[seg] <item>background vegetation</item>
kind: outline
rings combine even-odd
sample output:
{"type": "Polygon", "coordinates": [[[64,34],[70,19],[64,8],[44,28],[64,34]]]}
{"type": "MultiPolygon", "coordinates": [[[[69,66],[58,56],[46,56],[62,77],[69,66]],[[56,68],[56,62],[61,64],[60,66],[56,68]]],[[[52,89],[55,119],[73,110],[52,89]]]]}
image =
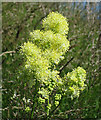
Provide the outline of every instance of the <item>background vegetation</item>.
{"type": "MultiPolygon", "coordinates": [[[[10,118],[8,119],[21,118],[29,118],[29,114],[25,110],[25,101],[23,100],[24,96],[24,93],[28,94],[27,99],[31,98],[32,90],[28,92],[28,88],[24,88],[22,81],[18,87],[15,80],[16,72],[22,64],[22,60],[18,56],[19,47],[26,41],[28,41],[29,33],[35,29],[41,29],[42,19],[48,15],[52,11],[57,11],[67,18],[69,23],[69,34],[67,39],[70,41],[70,46],[69,50],[65,55],[65,59],[61,61],[57,67],[57,70],[66,64],[66,65],[63,71],[62,69],[61,76],[68,72],[71,72],[75,67],[82,66],[87,72],[87,81],[86,79],[87,88],[81,93],[79,98],[76,98],[72,100],[67,99],[64,97],[60,106],[57,110],[52,113],[52,119],[63,119],[67,118],[71,119],[82,118],[101,118],[101,81],[101,63],[100,59],[101,55],[101,49],[100,16],[100,9],[101,11],[100,3],[85,3],[87,2],[81,3],[19,3],[3,3],[2,6],[2,64],[2,74],[3,80],[2,85],[3,89],[2,90],[2,101],[3,115],[3,119],[10,118]],[[19,95],[19,90],[22,96],[19,95]],[[8,53],[7,51],[12,51],[8,53]]],[[[37,118],[39,116],[36,116],[36,120],[37,118]]]]}

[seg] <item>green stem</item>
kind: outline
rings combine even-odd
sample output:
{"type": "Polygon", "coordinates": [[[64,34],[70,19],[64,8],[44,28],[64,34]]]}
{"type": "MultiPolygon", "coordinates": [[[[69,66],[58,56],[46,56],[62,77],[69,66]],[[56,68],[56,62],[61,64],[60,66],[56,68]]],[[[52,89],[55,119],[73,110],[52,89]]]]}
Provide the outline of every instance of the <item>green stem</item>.
{"type": "Polygon", "coordinates": [[[35,107],[36,99],[37,93],[39,89],[39,83],[36,79],[35,90],[35,91],[33,99],[33,107],[31,113],[31,120],[33,118],[35,107]]]}
{"type": "Polygon", "coordinates": [[[61,98],[61,100],[60,100],[58,105],[52,110],[48,116],[48,118],[51,117],[52,113],[53,115],[54,113],[60,105],[62,101],[64,95],[62,95],[61,98]]]}
{"type": "MultiPolygon", "coordinates": [[[[49,116],[48,118],[49,114],[49,108],[47,108],[47,120],[48,120],[49,116]]],[[[46,106],[49,106],[49,98],[48,101],[48,105],[46,106]]]]}

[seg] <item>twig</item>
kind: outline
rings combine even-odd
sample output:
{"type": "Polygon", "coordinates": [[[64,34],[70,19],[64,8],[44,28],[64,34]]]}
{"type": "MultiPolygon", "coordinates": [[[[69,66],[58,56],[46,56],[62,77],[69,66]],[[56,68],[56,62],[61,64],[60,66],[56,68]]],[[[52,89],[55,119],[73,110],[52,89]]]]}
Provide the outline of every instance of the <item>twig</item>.
{"type": "Polygon", "coordinates": [[[59,69],[60,73],[58,74],[60,75],[63,69],[75,58],[73,57],[68,61],[67,62],[67,63],[59,69]]]}
{"type": "Polygon", "coordinates": [[[93,107],[87,107],[75,109],[66,111],[65,113],[63,112],[62,112],[58,115],[54,115],[50,117],[52,118],[59,117],[59,119],[62,115],[66,116],[65,115],[72,112],[78,112],[87,108],[89,109],[90,108],[95,108],[95,106],[91,106],[93,107]]]}
{"type": "Polygon", "coordinates": [[[78,36],[73,36],[75,37],[71,37],[69,40],[70,42],[78,38],[78,36]]]}
{"type": "Polygon", "coordinates": [[[11,53],[15,53],[15,51],[5,51],[7,52],[2,52],[4,53],[0,54],[0,57],[6,54],[11,53]]]}
{"type": "MultiPolygon", "coordinates": [[[[21,107],[13,106],[12,109],[23,109],[23,107],[21,107]]],[[[8,107],[3,109],[1,108],[0,110],[4,110],[2,111],[7,110],[10,108],[8,107]]]]}
{"type": "Polygon", "coordinates": [[[73,45],[68,49],[70,50],[78,45],[75,45],[77,44],[73,45]]]}

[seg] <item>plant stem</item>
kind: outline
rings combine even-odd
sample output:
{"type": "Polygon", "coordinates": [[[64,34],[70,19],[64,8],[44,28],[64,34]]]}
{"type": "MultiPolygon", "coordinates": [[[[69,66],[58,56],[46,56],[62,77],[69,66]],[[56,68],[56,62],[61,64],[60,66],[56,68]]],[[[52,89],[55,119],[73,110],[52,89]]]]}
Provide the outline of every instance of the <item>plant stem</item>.
{"type": "Polygon", "coordinates": [[[39,83],[36,79],[35,90],[35,91],[33,99],[33,107],[31,111],[31,120],[33,118],[35,107],[36,98],[39,87],[39,83]]]}

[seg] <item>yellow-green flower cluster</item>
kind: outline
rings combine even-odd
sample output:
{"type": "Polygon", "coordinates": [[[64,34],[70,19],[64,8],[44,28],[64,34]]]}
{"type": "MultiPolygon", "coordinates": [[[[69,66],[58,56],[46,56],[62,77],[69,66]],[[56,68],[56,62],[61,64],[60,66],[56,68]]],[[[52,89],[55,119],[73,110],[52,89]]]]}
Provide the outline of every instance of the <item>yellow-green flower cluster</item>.
{"type": "Polygon", "coordinates": [[[27,112],[29,112],[31,109],[28,107],[26,107],[25,110],[27,112]]]}
{"type": "Polygon", "coordinates": [[[62,55],[66,52],[67,49],[68,51],[69,46],[69,42],[66,38],[66,37],[58,33],[54,34],[53,31],[46,31],[34,30],[34,31],[30,33],[30,41],[34,44],[40,49],[41,49],[42,53],[42,56],[49,60],[50,61],[51,61],[57,64],[61,58],[62,59],[63,59],[62,55]]]}
{"type": "Polygon", "coordinates": [[[51,30],[55,33],[58,33],[63,35],[68,34],[69,27],[68,26],[67,19],[57,12],[51,12],[47,17],[43,19],[43,28],[46,30],[51,30]]]}
{"type": "Polygon", "coordinates": [[[48,78],[48,73],[51,71],[48,69],[49,65],[49,61],[43,57],[42,58],[41,48],[40,50],[37,46],[30,42],[26,42],[28,43],[24,43],[24,46],[23,44],[21,51],[23,55],[24,53],[25,58],[24,56],[25,62],[25,69],[30,70],[28,71],[34,75],[32,76],[36,76],[35,77],[39,82],[41,79],[41,83],[43,80],[47,80],[48,78]]]}
{"type": "Polygon", "coordinates": [[[61,94],[56,94],[55,97],[55,105],[57,106],[58,105],[61,98],[61,94]]]}
{"type": "Polygon", "coordinates": [[[73,72],[66,73],[68,74],[64,77],[65,79],[65,84],[67,84],[68,88],[67,90],[70,92],[71,96],[71,98],[76,97],[78,97],[80,93],[80,91],[84,90],[85,86],[86,86],[84,82],[85,82],[86,78],[86,72],[82,67],[78,67],[78,68],[72,71],[73,72]]]}

